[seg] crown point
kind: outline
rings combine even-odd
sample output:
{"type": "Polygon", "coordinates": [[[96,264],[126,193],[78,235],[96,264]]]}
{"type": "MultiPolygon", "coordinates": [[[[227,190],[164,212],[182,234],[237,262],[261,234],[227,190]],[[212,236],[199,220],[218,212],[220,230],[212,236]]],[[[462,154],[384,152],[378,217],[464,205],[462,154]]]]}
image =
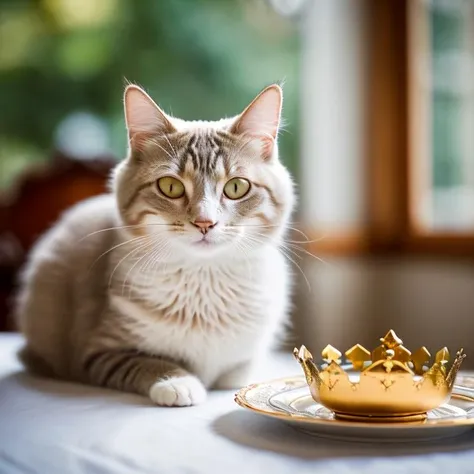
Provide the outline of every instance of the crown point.
{"type": "Polygon", "coordinates": [[[412,357],[422,357],[426,359],[429,359],[431,356],[430,352],[428,350],[425,346],[423,346],[418,349],[418,350],[414,352],[412,357]]]}
{"type": "Polygon", "coordinates": [[[382,345],[380,346],[379,346],[372,351],[371,358],[372,362],[375,362],[379,360],[383,360],[385,357],[385,349],[383,345],[382,345]]]}
{"type": "Polygon", "coordinates": [[[304,359],[313,359],[313,356],[311,352],[303,345],[301,348],[300,354],[303,358],[304,359]]]}
{"type": "Polygon", "coordinates": [[[328,363],[333,362],[338,362],[340,359],[342,354],[339,350],[332,346],[332,345],[329,344],[323,349],[322,354],[323,359],[327,361],[328,363]]]}
{"type": "Polygon", "coordinates": [[[387,348],[392,349],[404,343],[403,342],[396,334],[395,331],[391,329],[387,333],[381,340],[381,341],[387,348]]]}
{"type": "Polygon", "coordinates": [[[306,347],[307,346],[301,345],[300,349],[294,348],[293,353],[295,358],[300,361],[305,361],[309,359],[313,360],[313,357],[311,353],[306,347]]]}
{"type": "Polygon", "coordinates": [[[299,360],[299,352],[298,348],[295,347],[293,350],[293,355],[295,359],[299,360]]]}
{"type": "Polygon", "coordinates": [[[447,364],[449,362],[450,356],[449,350],[448,350],[446,346],[437,352],[435,358],[436,363],[443,365],[447,364]]]}
{"type": "Polygon", "coordinates": [[[355,370],[362,370],[365,362],[371,360],[371,353],[365,348],[359,344],[356,344],[345,352],[347,359],[350,360],[355,370]]]}
{"type": "Polygon", "coordinates": [[[411,355],[411,360],[413,364],[414,370],[417,375],[421,375],[423,373],[423,369],[424,365],[429,363],[431,355],[426,347],[422,346],[416,351],[411,355]]]}
{"type": "Polygon", "coordinates": [[[411,353],[408,349],[401,345],[399,345],[394,349],[395,355],[395,359],[405,363],[409,362],[411,358],[411,353]]]}
{"type": "Polygon", "coordinates": [[[350,360],[365,360],[363,361],[370,360],[371,355],[369,351],[361,345],[360,344],[356,344],[345,352],[346,357],[350,360]]]}

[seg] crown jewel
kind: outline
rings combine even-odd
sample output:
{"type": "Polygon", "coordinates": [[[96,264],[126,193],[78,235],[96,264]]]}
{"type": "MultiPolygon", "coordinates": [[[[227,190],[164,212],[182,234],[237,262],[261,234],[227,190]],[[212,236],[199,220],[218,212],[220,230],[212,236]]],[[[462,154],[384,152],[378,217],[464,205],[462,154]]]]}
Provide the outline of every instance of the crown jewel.
{"type": "Polygon", "coordinates": [[[325,363],[319,366],[314,362],[312,354],[303,345],[299,350],[294,348],[294,355],[303,368],[313,399],[333,411],[336,417],[349,420],[368,421],[417,421],[425,419],[428,411],[438,407],[450,398],[455,378],[465,356],[462,349],[457,352],[453,363],[449,366],[450,353],[445,346],[436,353],[433,365],[429,366],[431,355],[425,346],[412,353],[403,346],[403,342],[392,329],[380,341],[380,345],[371,352],[358,343],[346,351],[345,356],[352,365],[352,369],[346,372],[341,365],[341,352],[329,344],[322,350],[322,357],[325,363]]]}

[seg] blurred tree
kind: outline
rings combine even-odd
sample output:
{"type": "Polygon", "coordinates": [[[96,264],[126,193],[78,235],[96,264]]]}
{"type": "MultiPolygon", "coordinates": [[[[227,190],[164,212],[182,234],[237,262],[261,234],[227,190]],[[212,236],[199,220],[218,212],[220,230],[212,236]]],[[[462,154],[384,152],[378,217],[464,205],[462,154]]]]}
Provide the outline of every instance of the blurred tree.
{"type": "Polygon", "coordinates": [[[18,171],[33,162],[44,160],[55,144],[54,137],[59,125],[73,113],[86,112],[105,121],[111,151],[119,158],[123,156],[126,142],[122,106],[123,88],[126,80],[143,85],[165,110],[186,119],[213,119],[238,113],[262,87],[276,80],[285,80],[285,118],[290,132],[282,135],[282,156],[292,170],[296,172],[297,140],[297,99],[299,38],[296,24],[280,16],[263,0],[0,0],[0,187],[10,183],[18,171]]]}

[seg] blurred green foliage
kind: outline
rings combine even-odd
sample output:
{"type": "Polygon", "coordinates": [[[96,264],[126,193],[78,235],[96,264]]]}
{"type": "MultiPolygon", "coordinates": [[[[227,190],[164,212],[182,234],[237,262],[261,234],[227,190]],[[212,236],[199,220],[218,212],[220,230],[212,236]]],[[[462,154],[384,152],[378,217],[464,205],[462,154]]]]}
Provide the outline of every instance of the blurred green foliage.
{"type": "Polygon", "coordinates": [[[47,159],[54,145],[54,133],[61,121],[74,111],[86,111],[106,120],[113,153],[119,158],[123,156],[126,142],[122,104],[122,93],[126,80],[142,85],[166,111],[185,119],[214,119],[239,113],[262,87],[276,80],[286,80],[284,117],[289,124],[281,139],[283,159],[295,172],[298,140],[297,109],[299,46],[298,28],[294,21],[280,17],[265,0],[0,0],[0,187],[11,182],[18,171],[35,161],[47,159]]]}

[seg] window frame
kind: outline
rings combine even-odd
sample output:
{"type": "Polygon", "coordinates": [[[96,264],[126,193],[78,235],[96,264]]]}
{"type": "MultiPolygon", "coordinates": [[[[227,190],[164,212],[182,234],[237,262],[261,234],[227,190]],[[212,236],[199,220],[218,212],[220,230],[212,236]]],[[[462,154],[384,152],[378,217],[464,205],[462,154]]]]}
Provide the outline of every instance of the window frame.
{"type": "Polygon", "coordinates": [[[416,74],[421,55],[428,46],[427,24],[425,0],[367,0],[368,21],[367,44],[369,56],[367,119],[367,143],[366,180],[367,186],[365,198],[367,219],[364,227],[355,232],[327,237],[311,245],[311,251],[316,253],[351,254],[372,254],[419,255],[474,258],[474,232],[442,232],[422,228],[417,204],[420,198],[420,186],[429,175],[422,168],[431,161],[429,131],[426,124],[429,119],[429,108],[418,88],[416,74]]]}
{"type": "Polygon", "coordinates": [[[407,250],[419,253],[442,254],[474,257],[474,229],[467,231],[444,231],[425,229],[421,223],[422,219],[418,205],[422,195],[421,187],[431,185],[426,181],[430,178],[426,168],[431,162],[431,145],[430,130],[428,124],[431,118],[429,113],[431,104],[420,88],[419,71],[428,65],[430,60],[429,53],[429,20],[425,0],[405,0],[405,16],[407,40],[406,49],[407,76],[406,80],[408,113],[407,120],[407,152],[405,156],[408,186],[407,191],[407,218],[408,226],[405,245],[407,250]],[[418,66],[422,60],[422,67],[418,66]]]}

